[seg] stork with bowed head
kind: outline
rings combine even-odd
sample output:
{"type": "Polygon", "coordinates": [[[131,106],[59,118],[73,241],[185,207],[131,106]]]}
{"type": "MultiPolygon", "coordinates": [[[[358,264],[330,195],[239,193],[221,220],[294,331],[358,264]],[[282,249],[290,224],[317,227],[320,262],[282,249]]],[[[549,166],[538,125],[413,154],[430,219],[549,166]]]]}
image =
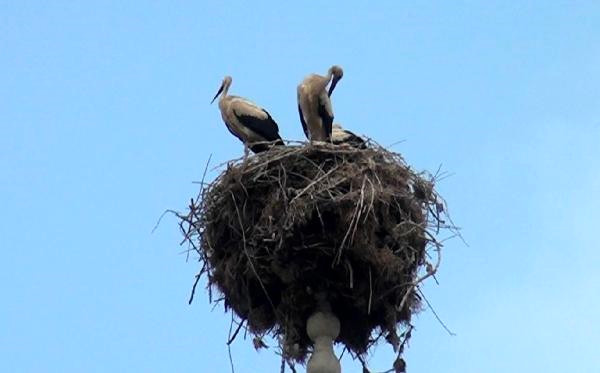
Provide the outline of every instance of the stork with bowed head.
{"type": "Polygon", "coordinates": [[[245,154],[247,154],[248,147],[255,153],[266,151],[273,145],[284,145],[283,140],[280,138],[278,125],[267,111],[249,100],[238,96],[228,95],[228,91],[232,81],[231,76],[226,76],[223,80],[221,86],[211,102],[211,104],[220,96],[218,103],[222,118],[228,130],[244,144],[245,154]]]}
{"type": "Polygon", "coordinates": [[[334,115],[331,103],[330,97],[338,82],[343,77],[343,71],[340,66],[334,65],[328,71],[326,76],[322,76],[317,74],[312,74],[306,77],[297,87],[298,110],[305,135],[311,142],[316,141],[331,141],[332,126],[334,115]],[[329,85],[329,89],[327,91],[327,85],[329,85]]]}

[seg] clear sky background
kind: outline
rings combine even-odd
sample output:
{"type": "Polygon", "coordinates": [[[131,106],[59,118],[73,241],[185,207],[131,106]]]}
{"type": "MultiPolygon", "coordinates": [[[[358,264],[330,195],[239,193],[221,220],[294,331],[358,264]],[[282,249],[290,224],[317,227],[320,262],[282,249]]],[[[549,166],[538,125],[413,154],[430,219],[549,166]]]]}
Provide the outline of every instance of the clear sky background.
{"type": "MultiPolygon", "coordinates": [[[[470,247],[455,239],[446,245],[438,286],[429,284],[424,290],[438,313],[457,336],[450,337],[427,310],[415,318],[416,331],[406,355],[409,372],[562,372],[600,372],[600,287],[598,231],[600,202],[600,5],[593,1],[518,1],[376,2],[336,1],[318,2],[0,1],[0,319],[0,372],[230,372],[226,343],[230,317],[219,306],[214,311],[202,291],[190,307],[186,304],[198,263],[185,261],[175,218],[167,216],[153,235],[151,229],[165,208],[184,210],[211,152],[215,164],[242,155],[242,145],[225,130],[216,105],[208,105],[225,74],[233,75],[232,93],[252,99],[272,112],[285,139],[303,138],[296,110],[296,85],[309,72],[323,73],[335,62],[346,70],[333,98],[337,121],[386,145],[405,139],[395,147],[415,168],[435,171],[440,164],[453,175],[438,186],[470,247]]],[[[279,372],[279,361],[272,351],[255,352],[250,341],[239,338],[231,348],[236,372],[279,372]]],[[[375,372],[387,369],[394,357],[383,344],[368,361],[375,372]]],[[[360,372],[359,364],[343,359],[344,372],[360,372]]]]}

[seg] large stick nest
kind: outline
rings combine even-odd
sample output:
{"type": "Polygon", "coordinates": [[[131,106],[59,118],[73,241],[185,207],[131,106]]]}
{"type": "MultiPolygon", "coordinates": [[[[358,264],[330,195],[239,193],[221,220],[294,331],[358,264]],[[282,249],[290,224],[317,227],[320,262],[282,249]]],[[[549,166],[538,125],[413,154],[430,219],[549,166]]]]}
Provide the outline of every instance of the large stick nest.
{"type": "Polygon", "coordinates": [[[257,338],[270,334],[278,339],[287,362],[304,361],[312,346],[305,329],[306,321],[317,306],[316,294],[325,294],[342,326],[338,341],[359,358],[382,336],[398,351],[410,334],[411,315],[420,309],[419,283],[437,271],[440,245],[433,237],[443,223],[439,217],[443,204],[433,188],[433,176],[414,172],[399,155],[372,144],[365,149],[322,144],[318,145],[275,147],[269,151],[228,163],[226,168],[212,183],[204,184],[198,199],[192,200],[188,214],[179,214],[185,238],[199,254],[203,267],[197,278],[206,272],[210,287],[216,287],[222,294],[226,309],[231,308],[257,338]]]}

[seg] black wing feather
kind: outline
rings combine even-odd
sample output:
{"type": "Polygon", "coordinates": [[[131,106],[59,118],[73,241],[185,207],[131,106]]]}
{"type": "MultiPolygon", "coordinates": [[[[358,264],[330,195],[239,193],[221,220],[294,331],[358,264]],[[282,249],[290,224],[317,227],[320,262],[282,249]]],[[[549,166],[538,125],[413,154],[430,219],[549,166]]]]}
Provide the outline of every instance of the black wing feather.
{"type": "Polygon", "coordinates": [[[275,144],[279,145],[283,145],[283,142],[278,132],[278,126],[267,111],[263,109],[263,112],[266,113],[267,117],[266,119],[261,119],[253,116],[247,115],[240,115],[234,109],[234,113],[239,121],[245,126],[265,139],[265,141],[275,142],[275,144]]]}
{"type": "Polygon", "coordinates": [[[225,122],[226,127],[228,131],[242,142],[244,142],[243,138],[238,135],[232,128],[229,123],[225,122]]]}
{"type": "MultiPolygon", "coordinates": [[[[278,126],[267,111],[263,109],[263,112],[267,114],[267,119],[262,119],[248,115],[240,115],[234,109],[233,112],[240,123],[259,135],[267,141],[272,142],[276,145],[285,145],[278,132],[278,126]]],[[[255,153],[260,153],[269,149],[269,144],[248,144],[249,148],[255,153]]]]}
{"type": "Polygon", "coordinates": [[[300,105],[298,105],[298,110],[303,130],[307,139],[310,139],[310,135],[308,131],[307,125],[304,118],[302,110],[300,105]]]}
{"type": "Polygon", "coordinates": [[[322,120],[323,126],[323,128],[325,132],[325,137],[326,141],[331,139],[332,127],[334,116],[330,115],[327,109],[325,102],[320,98],[319,100],[318,109],[318,113],[322,120]]]}

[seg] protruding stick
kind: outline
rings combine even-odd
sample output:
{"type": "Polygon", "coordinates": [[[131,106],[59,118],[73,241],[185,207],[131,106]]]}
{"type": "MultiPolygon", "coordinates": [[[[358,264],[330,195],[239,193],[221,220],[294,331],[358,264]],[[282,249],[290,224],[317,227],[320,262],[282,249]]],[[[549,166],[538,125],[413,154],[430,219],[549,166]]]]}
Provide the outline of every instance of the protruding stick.
{"type": "Polygon", "coordinates": [[[309,360],[307,366],[307,373],[341,373],[341,366],[337,358],[334,353],[333,347],[333,343],[339,334],[340,330],[340,324],[339,320],[330,310],[329,305],[324,302],[320,302],[321,304],[318,310],[313,313],[307,320],[307,333],[314,344],[314,351],[309,360]]]}

